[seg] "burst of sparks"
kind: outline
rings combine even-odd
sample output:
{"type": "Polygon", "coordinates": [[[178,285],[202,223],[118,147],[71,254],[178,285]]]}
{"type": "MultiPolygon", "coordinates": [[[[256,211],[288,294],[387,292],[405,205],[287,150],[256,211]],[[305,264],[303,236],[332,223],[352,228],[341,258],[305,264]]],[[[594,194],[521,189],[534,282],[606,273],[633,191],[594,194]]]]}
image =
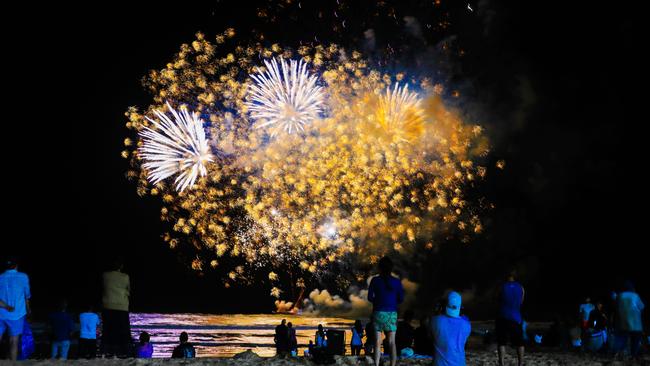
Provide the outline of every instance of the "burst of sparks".
{"type": "Polygon", "coordinates": [[[175,180],[177,190],[181,192],[188,187],[193,186],[199,175],[203,176],[207,175],[206,163],[214,161],[203,128],[203,122],[199,117],[198,113],[190,113],[185,109],[178,112],[167,103],[168,108],[175,120],[170,119],[166,114],[158,110],[154,110],[157,120],[146,118],[153,123],[153,128],[146,127],[139,133],[142,139],[142,145],[138,152],[144,161],[143,167],[148,171],[148,180],[155,184],[169,177],[179,173],[175,180]]]}
{"type": "Polygon", "coordinates": [[[379,122],[386,130],[395,130],[399,131],[398,138],[403,141],[409,141],[416,137],[422,128],[423,119],[418,94],[414,92],[409,92],[408,85],[401,86],[397,82],[393,88],[387,87],[385,92],[380,101],[380,107],[378,111],[380,113],[379,122]]]}
{"type": "Polygon", "coordinates": [[[317,118],[321,112],[324,97],[321,87],[316,85],[318,79],[316,75],[311,75],[307,69],[307,64],[302,61],[291,60],[288,62],[280,57],[280,63],[274,58],[270,62],[265,60],[266,71],[250,77],[255,81],[250,89],[250,98],[247,104],[252,118],[259,123],[256,128],[271,126],[271,136],[275,136],[281,129],[289,133],[305,130],[304,126],[317,118]]]}

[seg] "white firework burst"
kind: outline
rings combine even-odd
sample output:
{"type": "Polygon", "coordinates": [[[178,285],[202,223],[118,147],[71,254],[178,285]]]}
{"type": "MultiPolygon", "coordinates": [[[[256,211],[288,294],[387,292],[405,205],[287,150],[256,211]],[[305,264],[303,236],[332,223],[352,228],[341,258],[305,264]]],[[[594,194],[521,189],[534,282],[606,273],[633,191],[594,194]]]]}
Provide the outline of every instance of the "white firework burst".
{"type": "Polygon", "coordinates": [[[259,123],[256,128],[271,126],[271,136],[275,136],[281,129],[290,134],[295,131],[304,131],[304,126],[318,117],[322,110],[324,95],[321,87],[316,85],[318,79],[316,75],[311,75],[307,69],[307,64],[302,61],[291,60],[288,62],[282,58],[278,61],[274,58],[270,62],[265,59],[266,71],[250,77],[255,81],[250,88],[251,93],[247,104],[252,118],[259,123]]]}
{"type": "Polygon", "coordinates": [[[153,123],[153,128],[146,127],[139,134],[142,139],[142,145],[139,149],[139,153],[145,162],[143,166],[148,172],[149,181],[155,184],[169,177],[179,173],[175,180],[176,190],[181,192],[189,186],[193,186],[199,174],[204,177],[207,173],[206,163],[214,161],[203,128],[203,122],[199,117],[198,113],[190,113],[185,109],[178,112],[167,103],[168,108],[174,120],[170,119],[166,114],[158,110],[154,110],[157,120],[147,119],[153,123]]]}
{"type": "Polygon", "coordinates": [[[392,89],[388,86],[384,95],[382,98],[382,106],[385,110],[385,112],[390,123],[396,123],[405,119],[405,115],[408,110],[411,109],[419,110],[420,100],[417,93],[408,91],[408,84],[401,86],[397,82],[392,89]]]}

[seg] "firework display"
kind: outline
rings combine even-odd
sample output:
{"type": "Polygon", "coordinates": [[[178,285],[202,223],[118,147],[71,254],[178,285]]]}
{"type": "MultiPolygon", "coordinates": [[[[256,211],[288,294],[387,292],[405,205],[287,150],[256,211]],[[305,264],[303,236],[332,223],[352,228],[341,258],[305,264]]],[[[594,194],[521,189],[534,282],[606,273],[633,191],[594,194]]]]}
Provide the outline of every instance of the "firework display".
{"type": "Polygon", "coordinates": [[[302,60],[296,61],[291,59],[290,64],[285,60],[281,59],[281,71],[275,58],[270,62],[265,60],[266,72],[251,76],[256,83],[251,86],[251,101],[248,105],[252,118],[258,122],[258,127],[273,126],[271,134],[273,136],[282,131],[289,133],[300,131],[304,131],[304,126],[317,118],[320,112],[323,96],[320,87],[316,86],[317,77],[308,73],[306,64],[302,60]]]}
{"type": "MultiPolygon", "coordinates": [[[[122,154],[131,158],[133,168],[128,175],[139,182],[138,193],[160,196],[164,205],[160,215],[174,229],[164,237],[171,247],[187,244],[197,250],[192,266],[196,271],[222,270],[225,284],[252,279],[261,270],[268,281],[281,282],[285,273],[273,269],[291,267],[292,285],[326,273],[331,267],[345,263],[371,264],[387,252],[407,255],[417,249],[432,250],[446,233],[456,232],[463,241],[482,230],[477,204],[464,196],[465,188],[486,175],[478,160],[489,151],[480,126],[465,123],[460,114],[445,105],[441,86],[421,75],[389,74],[375,68],[358,52],[345,50],[335,45],[304,45],[296,49],[264,44],[236,45],[232,28],[210,41],[201,33],[193,43],[182,45],[179,53],[164,69],[151,71],[144,84],[153,94],[153,103],[146,110],[129,109],[127,126],[139,133],[140,141],[122,154]],[[162,113],[166,102],[174,121],[162,113]]],[[[279,298],[282,289],[274,286],[272,294],[279,298]]]]}
{"type": "Polygon", "coordinates": [[[199,174],[204,177],[207,173],[206,164],[213,161],[203,128],[203,121],[199,119],[196,113],[190,114],[186,109],[179,113],[168,104],[167,106],[174,118],[174,122],[159,110],[153,111],[159,120],[147,119],[154,124],[153,128],[145,127],[139,134],[142,139],[142,146],[139,151],[140,155],[144,161],[143,168],[149,171],[149,180],[155,184],[179,172],[179,174],[175,181],[177,190],[182,191],[189,186],[193,185],[199,174]]]}

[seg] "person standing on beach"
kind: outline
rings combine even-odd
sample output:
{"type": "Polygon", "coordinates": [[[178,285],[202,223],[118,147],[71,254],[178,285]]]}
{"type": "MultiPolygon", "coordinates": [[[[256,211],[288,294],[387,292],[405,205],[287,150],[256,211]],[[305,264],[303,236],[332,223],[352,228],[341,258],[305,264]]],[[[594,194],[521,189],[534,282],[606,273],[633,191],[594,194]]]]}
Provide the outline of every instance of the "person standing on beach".
{"type": "Polygon", "coordinates": [[[58,307],[57,311],[50,314],[49,319],[52,332],[51,357],[53,360],[58,357],[62,360],[67,360],[72,338],[72,333],[75,328],[73,317],[67,312],[67,300],[61,300],[58,307]]]}
{"type": "Polygon", "coordinates": [[[356,320],[354,326],[352,327],[351,346],[351,352],[353,356],[361,356],[361,351],[363,344],[364,329],[361,320],[356,320]]]}
{"type": "Polygon", "coordinates": [[[123,357],[128,356],[130,352],[131,338],[129,312],[129,302],[131,289],[129,276],[123,272],[123,263],[121,259],[116,259],[111,270],[103,273],[103,294],[102,301],[103,305],[102,318],[103,327],[102,340],[102,346],[105,355],[123,357]]]}
{"type": "Polygon", "coordinates": [[[372,319],[370,319],[370,321],[366,324],[365,331],[366,337],[366,341],[364,349],[365,355],[369,356],[373,355],[374,358],[374,354],[375,348],[376,343],[374,325],[372,319]]]}
{"type": "Polygon", "coordinates": [[[404,348],[413,348],[413,342],[414,338],[415,330],[411,324],[414,317],[414,314],[412,310],[408,310],[404,312],[402,321],[398,322],[396,334],[396,348],[399,355],[401,355],[404,348]]]}
{"type": "Polygon", "coordinates": [[[374,356],[375,366],[380,366],[382,332],[387,332],[387,337],[389,341],[390,353],[390,366],[396,366],[397,356],[395,340],[395,335],[397,328],[397,315],[398,305],[402,303],[404,299],[404,291],[400,280],[392,275],[393,264],[390,258],[384,257],[379,260],[379,275],[374,277],[370,283],[368,291],[368,299],[373,305],[372,321],[375,329],[375,349],[374,356]]]}
{"type": "Polygon", "coordinates": [[[630,341],[630,353],[632,357],[638,357],[643,334],[642,312],[646,306],[635,291],[635,288],[632,282],[626,281],[624,285],[624,291],[619,294],[617,298],[618,322],[618,328],[616,346],[616,352],[618,353],[623,351],[627,344],[628,340],[630,341]]]}
{"type": "Polygon", "coordinates": [[[589,327],[589,318],[591,313],[595,308],[591,301],[591,298],[587,297],[584,303],[580,305],[579,310],[580,317],[582,328],[583,330],[587,330],[589,327]]]}
{"type": "Polygon", "coordinates": [[[99,316],[94,312],[92,306],[88,306],[85,311],[79,315],[80,325],[80,334],[78,352],[80,358],[93,359],[96,357],[97,347],[97,330],[100,323],[99,316]]]}
{"type": "Polygon", "coordinates": [[[496,321],[495,328],[498,346],[498,365],[504,366],[504,356],[506,346],[509,340],[517,350],[518,366],[523,365],[524,353],[524,346],[521,309],[524,298],[525,291],[522,285],[516,281],[516,273],[513,269],[507,276],[507,280],[501,287],[499,297],[499,312],[496,321]]]}
{"type": "Polygon", "coordinates": [[[281,324],[275,327],[275,335],[274,340],[276,347],[276,354],[281,357],[283,357],[287,354],[288,350],[289,339],[288,328],[286,325],[286,319],[282,319],[281,324]]]}
{"type": "Polygon", "coordinates": [[[465,317],[461,317],[460,313],[462,300],[461,295],[456,292],[450,292],[448,296],[444,314],[434,316],[431,320],[430,324],[431,338],[433,339],[434,357],[434,361],[433,366],[465,366],[465,344],[471,332],[471,324],[465,317]]]}
{"type": "Polygon", "coordinates": [[[18,357],[18,344],[23,331],[26,317],[30,312],[29,300],[31,296],[30,290],[29,279],[27,275],[18,271],[18,262],[16,258],[11,257],[6,261],[7,269],[4,273],[0,274],[0,340],[7,331],[9,337],[10,351],[10,360],[15,361],[18,357]]]}
{"type": "Polygon", "coordinates": [[[297,356],[297,349],[298,345],[296,331],[291,322],[290,321],[287,325],[288,341],[288,350],[290,354],[294,357],[297,356]]]}

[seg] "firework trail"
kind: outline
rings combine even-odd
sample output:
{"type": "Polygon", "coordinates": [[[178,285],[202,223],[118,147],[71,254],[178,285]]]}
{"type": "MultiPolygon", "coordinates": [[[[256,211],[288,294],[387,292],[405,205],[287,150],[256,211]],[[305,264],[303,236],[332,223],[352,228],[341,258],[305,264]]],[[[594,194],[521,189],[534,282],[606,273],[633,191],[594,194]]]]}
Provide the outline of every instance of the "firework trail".
{"type": "Polygon", "coordinates": [[[199,174],[204,177],[207,173],[206,163],[214,161],[206,138],[202,120],[197,113],[190,114],[187,110],[183,110],[179,113],[167,102],[167,107],[174,118],[173,122],[166,114],[158,110],[153,111],[158,118],[156,121],[146,117],[153,124],[153,128],[146,127],[139,134],[142,139],[142,146],[139,150],[139,154],[144,161],[143,168],[148,171],[148,179],[154,184],[174,175],[180,173],[175,180],[177,191],[181,192],[187,188],[193,186],[199,174]]]}
{"type": "Polygon", "coordinates": [[[316,83],[318,79],[316,75],[310,75],[307,69],[307,64],[302,61],[290,60],[290,64],[281,57],[279,64],[275,58],[270,62],[265,60],[266,71],[250,77],[256,82],[251,86],[250,100],[247,104],[252,118],[258,122],[257,128],[271,127],[271,136],[275,136],[281,129],[288,133],[304,131],[304,126],[318,117],[322,110],[321,106],[324,98],[322,90],[316,83]]]}

